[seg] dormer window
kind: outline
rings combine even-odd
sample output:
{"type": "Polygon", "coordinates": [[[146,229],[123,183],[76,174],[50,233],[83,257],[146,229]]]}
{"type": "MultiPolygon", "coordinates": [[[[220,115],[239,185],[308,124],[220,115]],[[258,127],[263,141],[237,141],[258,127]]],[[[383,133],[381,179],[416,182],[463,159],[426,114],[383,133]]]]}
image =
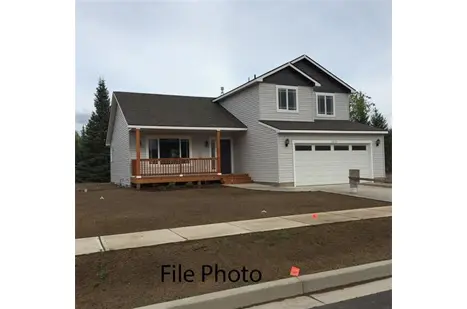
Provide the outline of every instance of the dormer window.
{"type": "Polygon", "coordinates": [[[283,111],[296,112],[298,111],[298,107],[297,92],[298,88],[296,87],[284,86],[276,86],[277,103],[277,107],[278,111],[283,111]]]}
{"type": "Polygon", "coordinates": [[[317,114],[318,116],[329,117],[333,117],[335,116],[334,99],[334,94],[330,93],[318,93],[316,94],[317,100],[317,114]]]}

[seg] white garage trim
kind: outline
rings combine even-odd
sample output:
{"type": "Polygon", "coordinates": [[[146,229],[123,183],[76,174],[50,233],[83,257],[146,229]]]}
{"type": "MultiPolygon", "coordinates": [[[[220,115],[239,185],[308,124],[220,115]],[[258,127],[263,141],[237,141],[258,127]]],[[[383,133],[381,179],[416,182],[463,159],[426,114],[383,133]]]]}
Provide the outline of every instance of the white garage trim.
{"type": "Polygon", "coordinates": [[[374,178],[374,171],[373,148],[373,142],[370,140],[292,140],[293,170],[293,175],[294,187],[296,187],[296,172],[295,165],[296,161],[295,156],[295,151],[296,153],[295,146],[297,144],[328,144],[332,145],[339,144],[347,144],[351,145],[356,144],[365,144],[370,146],[370,162],[371,178],[374,178]]]}
{"type": "Polygon", "coordinates": [[[388,134],[388,131],[335,131],[329,130],[331,131],[321,130],[277,130],[278,133],[290,133],[290,134],[294,133],[315,134],[380,134],[378,135],[384,134],[388,134]]]}

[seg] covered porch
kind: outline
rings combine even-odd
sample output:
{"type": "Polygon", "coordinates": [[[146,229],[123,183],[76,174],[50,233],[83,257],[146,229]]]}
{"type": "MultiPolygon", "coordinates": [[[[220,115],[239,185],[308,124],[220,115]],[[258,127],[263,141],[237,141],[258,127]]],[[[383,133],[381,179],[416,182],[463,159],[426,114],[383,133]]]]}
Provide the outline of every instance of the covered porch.
{"type": "Polygon", "coordinates": [[[245,180],[243,177],[234,176],[235,170],[235,140],[245,133],[245,129],[229,128],[223,130],[219,128],[189,128],[165,129],[136,127],[130,129],[131,182],[138,188],[143,184],[209,181],[217,181],[233,183],[235,179],[245,180]]]}

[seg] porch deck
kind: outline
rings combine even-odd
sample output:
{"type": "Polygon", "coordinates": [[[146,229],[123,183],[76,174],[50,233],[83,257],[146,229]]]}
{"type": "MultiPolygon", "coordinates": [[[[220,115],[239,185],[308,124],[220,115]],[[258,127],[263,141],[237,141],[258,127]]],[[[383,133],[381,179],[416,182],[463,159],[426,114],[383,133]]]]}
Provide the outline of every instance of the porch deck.
{"type": "Polygon", "coordinates": [[[176,183],[179,182],[216,181],[220,181],[223,183],[239,183],[252,182],[247,174],[222,174],[217,172],[217,158],[170,158],[168,159],[140,159],[139,170],[137,160],[132,160],[132,175],[131,182],[134,184],[152,184],[172,182],[176,183]]]}
{"type": "MultiPolygon", "coordinates": [[[[209,149],[209,141],[207,140],[201,144],[204,147],[196,149],[192,152],[191,146],[191,140],[188,136],[185,140],[189,142],[184,156],[182,156],[182,146],[180,142],[179,150],[173,148],[175,155],[171,154],[172,157],[161,158],[161,151],[159,143],[156,148],[157,158],[147,158],[149,155],[149,145],[145,144],[146,158],[142,158],[141,128],[135,128],[135,158],[131,162],[131,183],[135,185],[138,190],[142,184],[172,183],[207,181],[218,181],[231,184],[253,182],[248,174],[232,174],[232,162],[233,158],[231,148],[231,144],[229,141],[225,156],[221,156],[222,141],[227,139],[221,139],[221,134],[220,130],[216,130],[216,136],[211,143],[210,156],[205,152],[205,148],[209,149]],[[188,157],[193,153],[197,153],[197,157],[188,157]]],[[[173,139],[180,140],[179,134],[173,134],[173,139]]],[[[155,138],[162,136],[157,134],[151,134],[150,137],[155,138]]],[[[145,140],[148,141],[148,134],[145,140]]],[[[164,155],[167,156],[167,150],[164,155]]]]}

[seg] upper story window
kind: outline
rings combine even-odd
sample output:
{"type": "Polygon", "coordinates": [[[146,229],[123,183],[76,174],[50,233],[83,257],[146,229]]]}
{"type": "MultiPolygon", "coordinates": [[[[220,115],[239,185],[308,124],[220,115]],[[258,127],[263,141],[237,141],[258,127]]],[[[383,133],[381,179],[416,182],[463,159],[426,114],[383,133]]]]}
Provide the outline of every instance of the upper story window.
{"type": "Polygon", "coordinates": [[[298,88],[296,87],[282,86],[276,86],[277,96],[277,107],[278,111],[287,111],[296,112],[298,111],[298,107],[297,92],[298,88]]]}
{"type": "Polygon", "coordinates": [[[317,115],[320,116],[324,116],[331,117],[335,116],[335,106],[334,94],[322,93],[318,93],[316,94],[317,98],[317,115]]]}

